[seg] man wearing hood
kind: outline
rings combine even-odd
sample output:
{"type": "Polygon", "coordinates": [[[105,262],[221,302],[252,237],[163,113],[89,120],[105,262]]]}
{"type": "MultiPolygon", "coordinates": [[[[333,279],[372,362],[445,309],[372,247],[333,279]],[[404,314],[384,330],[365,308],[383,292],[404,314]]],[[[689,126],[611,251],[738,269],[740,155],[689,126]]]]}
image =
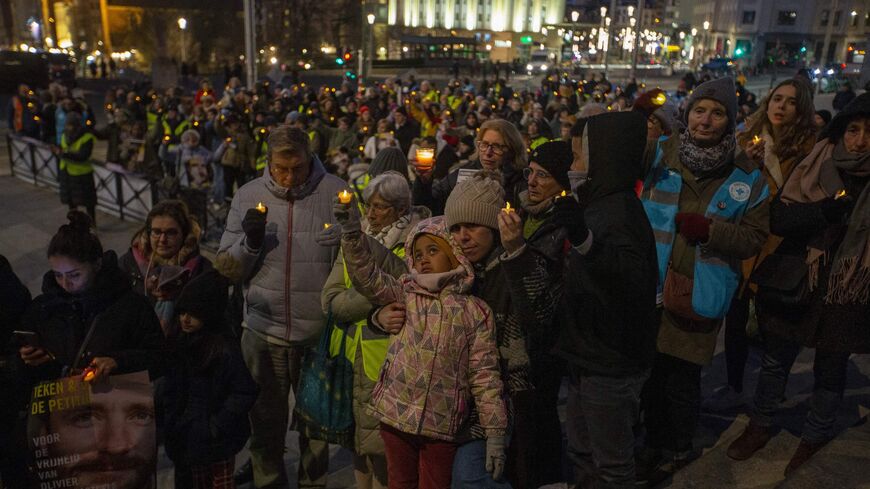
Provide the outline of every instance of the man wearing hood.
{"type": "MultiPolygon", "coordinates": [[[[288,483],[283,459],[285,434],[287,430],[289,392],[297,386],[300,365],[306,350],[317,341],[326,322],[320,303],[320,295],[338,251],[337,246],[320,246],[314,240],[325,223],[334,223],[331,200],[347,185],[340,179],[327,173],[319,158],[311,152],[308,135],[301,130],[285,124],[272,131],[268,138],[269,160],[265,174],[244,185],[233,199],[215,265],[226,275],[243,283],[245,300],[242,345],[245,362],[262,391],[250,414],[252,428],[251,447],[254,482],[257,488],[286,487],[288,483]]],[[[304,435],[299,437],[302,456],[299,471],[299,487],[325,487],[328,459],[326,442],[310,441],[304,435]]]]}
{"type": "Polygon", "coordinates": [[[643,208],[634,191],[635,183],[640,176],[646,135],[646,121],[642,115],[631,113],[607,113],[579,121],[572,131],[572,172],[565,167],[557,178],[570,181],[571,194],[556,196],[553,205],[553,221],[564,228],[569,243],[563,281],[562,299],[556,322],[559,330],[555,352],[568,362],[572,388],[569,394],[567,427],[569,443],[568,454],[579,487],[633,488],[635,483],[634,442],[633,427],[637,420],[642,386],[648,377],[655,352],[654,342],[656,327],[655,299],[656,279],[654,237],[643,208]]]}
{"type": "Polygon", "coordinates": [[[641,199],[655,236],[658,271],[658,302],[663,308],[657,343],[657,354],[644,395],[649,462],[645,468],[651,470],[662,460],[662,450],[667,450],[669,467],[659,474],[670,473],[688,463],[699,412],[701,368],[712,360],[718,333],[740,279],[740,261],[758,254],[769,232],[767,181],[755,163],[733,159],[736,145],[734,131],[737,108],[736,93],[732,78],[722,78],[699,84],[688,100],[684,121],[686,129],[658,142],[651,168],[646,176],[641,199]]]}

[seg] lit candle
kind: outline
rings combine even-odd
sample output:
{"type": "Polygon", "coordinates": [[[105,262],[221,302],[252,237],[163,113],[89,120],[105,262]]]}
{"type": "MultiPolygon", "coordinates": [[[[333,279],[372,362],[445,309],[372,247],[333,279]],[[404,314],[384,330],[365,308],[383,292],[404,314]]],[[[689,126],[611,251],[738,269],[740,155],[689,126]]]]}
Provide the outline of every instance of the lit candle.
{"type": "Polygon", "coordinates": [[[341,204],[349,204],[351,201],[351,195],[346,189],[341,191],[338,195],[339,200],[341,204]]]}
{"type": "Polygon", "coordinates": [[[92,367],[89,367],[85,369],[84,368],[82,380],[86,382],[90,382],[95,378],[96,374],[96,370],[92,367]]]}
{"type": "Polygon", "coordinates": [[[844,188],[836,193],[834,199],[837,200],[838,200],[846,196],[847,194],[846,190],[844,188]]]}
{"type": "Polygon", "coordinates": [[[511,206],[510,202],[506,202],[506,204],[505,208],[502,209],[503,212],[508,213],[514,212],[514,210],[511,206]]]}
{"type": "Polygon", "coordinates": [[[170,137],[171,136],[167,135],[164,138],[165,143],[170,141],[170,137]]]}
{"type": "Polygon", "coordinates": [[[327,229],[331,227],[331,224],[329,223],[324,223],[323,227],[325,228],[323,229],[327,229]]]}
{"type": "Polygon", "coordinates": [[[557,199],[563,198],[567,196],[567,192],[563,190],[556,198],[557,199]]]}
{"type": "Polygon", "coordinates": [[[428,170],[432,167],[434,162],[435,150],[432,148],[417,148],[416,151],[417,167],[424,171],[428,170]]]}
{"type": "Polygon", "coordinates": [[[667,99],[666,95],[662,92],[657,95],[656,96],[653,101],[656,105],[663,105],[666,103],[667,99]]]}
{"type": "Polygon", "coordinates": [[[260,212],[265,214],[267,212],[267,208],[262,202],[258,202],[256,209],[260,212]]]}
{"type": "Polygon", "coordinates": [[[231,137],[227,137],[225,140],[225,142],[229,144],[230,143],[232,142],[232,138],[231,137]]]}
{"type": "Polygon", "coordinates": [[[758,135],[754,135],[753,138],[753,144],[758,144],[761,140],[759,136],[758,135]]]}

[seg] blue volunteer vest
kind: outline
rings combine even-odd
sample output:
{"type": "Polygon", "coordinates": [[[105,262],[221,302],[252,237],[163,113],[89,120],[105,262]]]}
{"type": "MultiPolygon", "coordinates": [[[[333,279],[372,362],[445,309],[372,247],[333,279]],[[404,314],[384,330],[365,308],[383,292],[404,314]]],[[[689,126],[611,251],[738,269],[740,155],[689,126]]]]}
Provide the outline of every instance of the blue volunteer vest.
{"type": "MultiPolygon", "coordinates": [[[[659,278],[657,291],[660,303],[665,276],[670,260],[676,233],[675,217],[678,211],[680,194],[683,182],[681,173],[662,164],[663,153],[660,138],[656,151],[653,167],[646,179],[645,186],[641,199],[655,236],[659,278]]],[[[695,314],[712,319],[723,318],[727,313],[740,279],[739,261],[697,246],[695,258],[692,303],[695,314]]],[[[715,221],[738,223],[747,211],[764,202],[770,196],[766,181],[759,168],[748,173],[736,166],[729,176],[719,187],[706,208],[705,216],[715,221]]]]}

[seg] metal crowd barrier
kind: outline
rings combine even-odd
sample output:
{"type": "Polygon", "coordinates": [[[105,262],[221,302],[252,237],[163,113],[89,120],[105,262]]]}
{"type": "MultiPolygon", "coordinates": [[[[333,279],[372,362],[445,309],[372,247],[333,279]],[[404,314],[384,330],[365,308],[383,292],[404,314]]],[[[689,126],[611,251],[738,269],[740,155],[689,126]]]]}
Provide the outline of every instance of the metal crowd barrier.
{"type": "MultiPolygon", "coordinates": [[[[158,199],[156,183],[139,174],[129,172],[119,165],[92,160],[93,166],[98,209],[123,220],[144,221],[149,211],[158,199]]],[[[9,134],[7,139],[12,175],[22,180],[37,186],[58,190],[59,158],[51,152],[50,144],[30,138],[9,134]]]]}

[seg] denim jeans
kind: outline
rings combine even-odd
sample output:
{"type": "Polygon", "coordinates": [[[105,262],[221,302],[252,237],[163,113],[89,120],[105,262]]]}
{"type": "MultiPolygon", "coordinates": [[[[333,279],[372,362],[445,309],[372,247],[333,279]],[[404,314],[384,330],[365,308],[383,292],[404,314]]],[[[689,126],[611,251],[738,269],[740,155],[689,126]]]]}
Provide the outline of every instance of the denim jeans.
{"type": "Polygon", "coordinates": [[[635,487],[635,463],[634,454],[635,440],[633,428],[638,421],[641,391],[649,375],[649,371],[626,377],[609,377],[585,375],[580,372],[572,372],[566,419],[569,441],[568,456],[573,465],[577,487],[605,489],[631,489],[635,487]]]}
{"type": "MultiPolygon", "coordinates": [[[[810,408],[803,427],[802,439],[811,443],[823,443],[833,438],[833,429],[837,413],[845,387],[849,353],[816,350],[813,368],[814,372],[814,388],[810,403],[810,408]]],[[[790,371],[801,349],[801,345],[764,330],[764,353],[754,400],[755,406],[751,421],[761,426],[769,427],[783,397],[790,371]]]]}
{"type": "Polygon", "coordinates": [[[486,440],[474,440],[458,447],[453,464],[452,480],[451,489],[511,489],[511,484],[505,479],[496,482],[485,469],[486,455],[486,440]]]}

